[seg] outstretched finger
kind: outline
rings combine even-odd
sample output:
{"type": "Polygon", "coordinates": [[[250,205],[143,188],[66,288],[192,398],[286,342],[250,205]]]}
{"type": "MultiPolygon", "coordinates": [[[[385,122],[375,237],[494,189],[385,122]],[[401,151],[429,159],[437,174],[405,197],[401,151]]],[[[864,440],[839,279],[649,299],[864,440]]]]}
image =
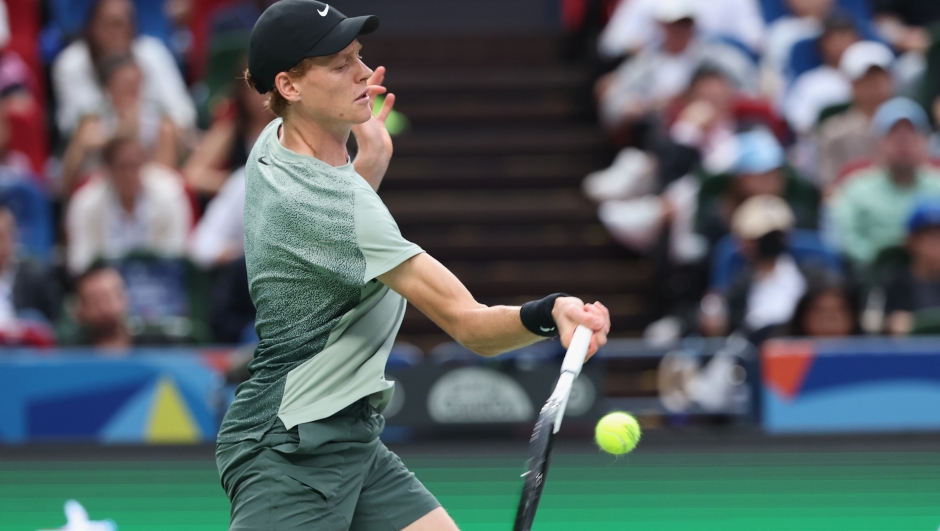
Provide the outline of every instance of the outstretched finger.
{"type": "Polygon", "coordinates": [[[368,93],[371,98],[377,95],[383,94],[387,92],[387,88],[381,85],[369,85],[368,89],[368,93]]]}
{"type": "Polygon", "coordinates": [[[388,93],[384,100],[383,105],[377,116],[377,119],[384,124],[394,105],[396,98],[394,94],[388,93]]]}
{"type": "Polygon", "coordinates": [[[386,68],[383,66],[378,66],[370,77],[368,81],[368,85],[382,85],[383,83],[386,72],[386,68]]]}

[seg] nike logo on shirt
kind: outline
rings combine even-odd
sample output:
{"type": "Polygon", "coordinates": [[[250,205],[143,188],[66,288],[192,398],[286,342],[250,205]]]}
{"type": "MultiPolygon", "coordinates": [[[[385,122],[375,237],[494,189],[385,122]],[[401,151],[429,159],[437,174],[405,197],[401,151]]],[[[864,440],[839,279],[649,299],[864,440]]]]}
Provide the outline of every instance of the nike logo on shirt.
{"type": "Polygon", "coordinates": [[[326,6],[322,11],[318,10],[317,11],[321,16],[325,17],[328,12],[329,8],[329,5],[326,5],[326,6]]]}
{"type": "Polygon", "coordinates": [[[265,157],[261,157],[257,160],[262,164],[266,165],[270,165],[269,163],[265,161],[265,157]]]}

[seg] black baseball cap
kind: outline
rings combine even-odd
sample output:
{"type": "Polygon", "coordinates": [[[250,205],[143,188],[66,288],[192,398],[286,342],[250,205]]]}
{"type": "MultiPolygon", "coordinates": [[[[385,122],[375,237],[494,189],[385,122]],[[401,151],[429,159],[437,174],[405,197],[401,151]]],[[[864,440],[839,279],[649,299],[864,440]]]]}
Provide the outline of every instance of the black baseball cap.
{"type": "Polygon", "coordinates": [[[263,94],[274,89],[274,78],[281,72],[287,71],[305,58],[330,55],[343,51],[358,35],[372,33],[379,27],[379,19],[374,16],[347,17],[330,5],[313,0],[279,0],[264,11],[251,32],[248,53],[248,68],[258,91],[263,94]]]}

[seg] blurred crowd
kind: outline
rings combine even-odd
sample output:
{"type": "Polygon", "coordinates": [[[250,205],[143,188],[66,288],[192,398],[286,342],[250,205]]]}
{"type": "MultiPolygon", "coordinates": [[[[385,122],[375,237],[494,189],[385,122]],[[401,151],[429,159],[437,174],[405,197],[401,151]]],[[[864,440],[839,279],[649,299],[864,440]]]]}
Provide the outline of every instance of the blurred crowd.
{"type": "Polygon", "coordinates": [[[594,91],[600,122],[619,151],[611,166],[585,177],[583,192],[598,205],[599,216],[611,235],[625,246],[656,261],[658,291],[651,303],[661,317],[645,330],[650,340],[664,341],[690,334],[713,336],[741,333],[758,342],[778,336],[840,337],[861,334],[940,333],[940,135],[940,1],[931,0],[622,0],[580,4],[600,12],[605,22],[595,43],[599,72],[594,91]]]}
{"type": "MultiPolygon", "coordinates": [[[[593,45],[598,73],[594,94],[600,122],[619,151],[611,166],[585,177],[583,192],[598,205],[599,217],[616,241],[657,262],[657,292],[651,301],[659,315],[646,334],[657,341],[694,333],[711,336],[740,332],[758,340],[781,335],[831,336],[940,333],[940,134],[940,1],[927,0],[562,0],[563,12],[578,24],[577,9],[597,11],[605,23],[593,45]]],[[[115,346],[253,342],[254,309],[248,294],[243,249],[244,163],[255,139],[272,117],[261,97],[241,82],[249,31],[270,0],[0,0],[0,344],[115,346]]]]}
{"type": "Polygon", "coordinates": [[[137,345],[251,342],[254,338],[254,309],[248,294],[243,248],[244,165],[253,142],[274,116],[264,107],[264,98],[239,81],[245,68],[248,36],[268,0],[0,0],[0,345],[70,345],[127,347],[137,345]]]}

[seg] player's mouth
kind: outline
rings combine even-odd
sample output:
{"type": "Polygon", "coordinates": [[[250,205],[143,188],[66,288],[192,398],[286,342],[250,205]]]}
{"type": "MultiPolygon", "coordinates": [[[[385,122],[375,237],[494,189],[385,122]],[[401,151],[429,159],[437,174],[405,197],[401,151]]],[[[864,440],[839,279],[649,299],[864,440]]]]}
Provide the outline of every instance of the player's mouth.
{"type": "Polygon", "coordinates": [[[354,100],[354,103],[359,103],[368,102],[370,98],[369,94],[367,89],[364,93],[354,100]]]}

